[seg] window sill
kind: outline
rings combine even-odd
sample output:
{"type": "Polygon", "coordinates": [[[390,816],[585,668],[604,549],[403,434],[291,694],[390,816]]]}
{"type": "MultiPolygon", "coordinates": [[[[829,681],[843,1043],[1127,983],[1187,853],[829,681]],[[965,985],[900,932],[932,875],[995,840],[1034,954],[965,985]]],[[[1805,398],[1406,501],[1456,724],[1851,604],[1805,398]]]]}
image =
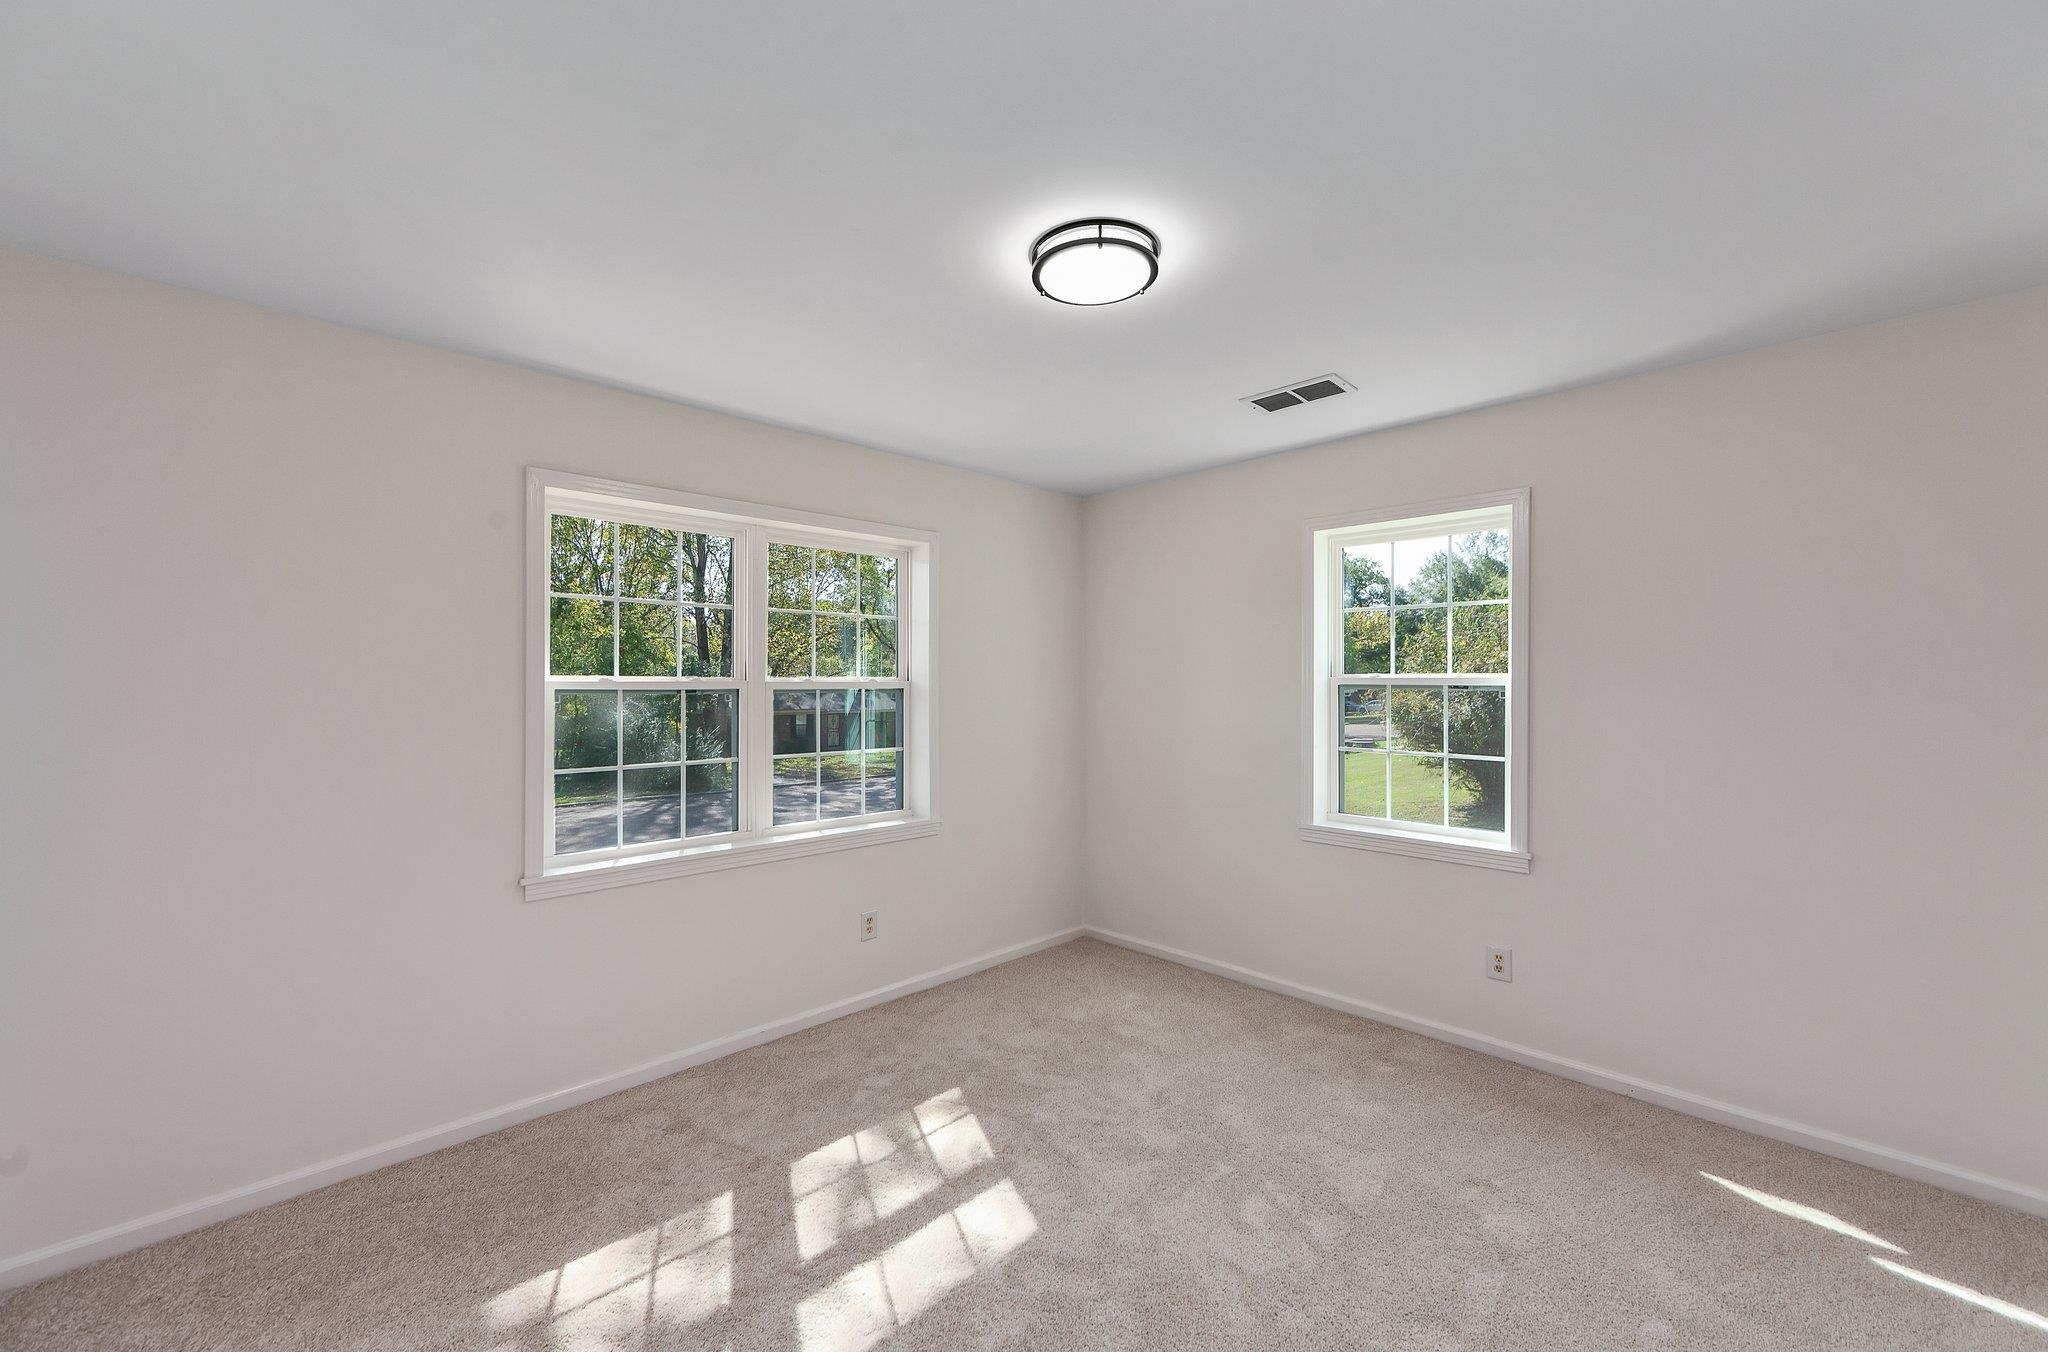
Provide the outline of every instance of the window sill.
{"type": "Polygon", "coordinates": [[[1421,834],[1324,824],[1300,826],[1299,835],[1303,841],[1390,853],[1520,873],[1530,872],[1531,857],[1528,853],[1421,834]]]}
{"type": "Polygon", "coordinates": [[[839,827],[735,844],[729,843],[570,867],[520,880],[527,900],[532,901],[704,873],[935,835],[941,829],[938,820],[921,819],[839,827]]]}

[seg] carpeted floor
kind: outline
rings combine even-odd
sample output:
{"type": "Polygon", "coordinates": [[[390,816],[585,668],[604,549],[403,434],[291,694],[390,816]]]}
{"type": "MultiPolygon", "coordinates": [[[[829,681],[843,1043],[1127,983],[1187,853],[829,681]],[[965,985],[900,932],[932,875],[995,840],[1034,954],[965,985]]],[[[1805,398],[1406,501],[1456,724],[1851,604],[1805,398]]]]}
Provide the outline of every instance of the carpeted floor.
{"type": "Polygon", "coordinates": [[[370,1175],[0,1298],[0,1348],[685,1348],[857,1352],[867,1348],[1749,1348],[2048,1349],[2048,1225],[2021,1215],[1085,940],[589,1105],[370,1175]]]}

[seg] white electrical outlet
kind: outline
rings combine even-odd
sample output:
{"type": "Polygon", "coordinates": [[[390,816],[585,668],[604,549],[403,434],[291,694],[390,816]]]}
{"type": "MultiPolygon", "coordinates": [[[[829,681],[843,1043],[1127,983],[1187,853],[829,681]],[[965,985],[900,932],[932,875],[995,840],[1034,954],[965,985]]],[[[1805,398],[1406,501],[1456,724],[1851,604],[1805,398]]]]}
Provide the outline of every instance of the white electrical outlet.
{"type": "Polygon", "coordinates": [[[1505,982],[1512,981],[1512,953],[1510,949],[1502,948],[1489,948],[1486,953],[1486,973],[1489,978],[1505,982]]]}
{"type": "Polygon", "coordinates": [[[877,934],[877,912],[869,911],[861,914],[860,938],[862,942],[873,940],[877,934]]]}

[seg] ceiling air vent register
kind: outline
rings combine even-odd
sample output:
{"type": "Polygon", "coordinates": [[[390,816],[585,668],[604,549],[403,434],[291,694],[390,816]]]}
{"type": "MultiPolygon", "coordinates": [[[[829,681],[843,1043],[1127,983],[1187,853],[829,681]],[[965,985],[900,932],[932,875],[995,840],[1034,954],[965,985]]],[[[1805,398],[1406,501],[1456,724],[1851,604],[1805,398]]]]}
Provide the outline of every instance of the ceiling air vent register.
{"type": "Polygon", "coordinates": [[[1303,404],[1352,391],[1356,387],[1336,374],[1328,374],[1257,394],[1243,397],[1239,401],[1267,413],[1274,413],[1303,404]]]}

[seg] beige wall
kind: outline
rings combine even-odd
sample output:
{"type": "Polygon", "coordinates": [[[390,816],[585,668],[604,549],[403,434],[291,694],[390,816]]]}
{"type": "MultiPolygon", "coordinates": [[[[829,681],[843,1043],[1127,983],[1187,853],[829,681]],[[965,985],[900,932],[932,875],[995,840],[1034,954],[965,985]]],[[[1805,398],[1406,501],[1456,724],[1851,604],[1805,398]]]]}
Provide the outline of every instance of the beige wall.
{"type": "Polygon", "coordinates": [[[2047,659],[2048,291],[2035,291],[1132,488],[1086,501],[1087,913],[1105,928],[2035,1189],[2048,1203],[2048,979],[2048,704],[2036,675],[2047,659]],[[1520,485],[1531,487],[1531,873],[1525,876],[1306,843],[1297,838],[1303,705],[1302,521],[1520,485]],[[1483,979],[1482,948],[1514,948],[1513,984],[1483,979]]]}
{"type": "Polygon", "coordinates": [[[0,577],[5,579],[0,975],[0,1160],[24,1150],[26,1170],[0,1177],[0,1260],[618,1070],[1078,923],[1078,505],[1062,495],[15,253],[0,252],[0,577]],[[937,837],[531,904],[521,900],[523,467],[532,464],[939,531],[933,596],[937,837]],[[857,942],[858,912],[880,909],[881,938],[857,942]]]}

